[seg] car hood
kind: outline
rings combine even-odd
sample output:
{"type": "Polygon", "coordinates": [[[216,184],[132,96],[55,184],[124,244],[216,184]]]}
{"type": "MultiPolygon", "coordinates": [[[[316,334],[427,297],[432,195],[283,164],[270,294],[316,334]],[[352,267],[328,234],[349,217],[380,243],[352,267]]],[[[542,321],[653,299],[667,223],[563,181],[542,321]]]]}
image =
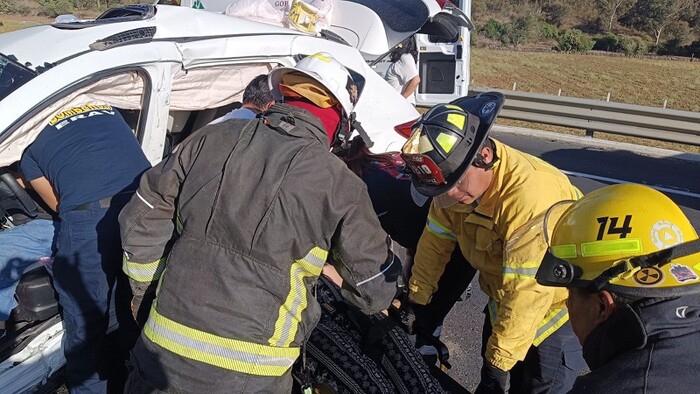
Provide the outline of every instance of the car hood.
{"type": "Polygon", "coordinates": [[[100,21],[84,21],[77,23],[57,23],[33,27],[2,34],[0,34],[0,53],[13,56],[21,63],[33,69],[42,66],[47,66],[92,50],[90,46],[109,37],[136,31],[156,28],[150,40],[189,40],[203,37],[220,36],[303,35],[304,33],[283,27],[240,19],[231,24],[231,17],[211,12],[197,11],[185,7],[154,5],[155,13],[144,18],[126,18],[100,21]],[[46,45],[46,37],[52,37],[53,45],[46,45]]]}

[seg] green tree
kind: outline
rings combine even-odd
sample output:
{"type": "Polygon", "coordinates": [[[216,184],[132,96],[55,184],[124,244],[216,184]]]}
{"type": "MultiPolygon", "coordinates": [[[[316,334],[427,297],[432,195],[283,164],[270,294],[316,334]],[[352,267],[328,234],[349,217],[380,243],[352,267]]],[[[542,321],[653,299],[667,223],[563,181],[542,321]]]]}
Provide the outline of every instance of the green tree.
{"type": "Polygon", "coordinates": [[[650,33],[655,37],[655,45],[658,45],[661,37],[669,25],[680,20],[683,17],[694,14],[696,10],[696,0],[638,0],[636,3],[621,20],[625,24],[650,33]]]}
{"type": "Polygon", "coordinates": [[[594,0],[594,6],[599,13],[601,18],[605,20],[607,31],[611,31],[613,24],[619,16],[625,13],[633,4],[633,0],[594,0]]]}
{"type": "Polygon", "coordinates": [[[503,35],[507,37],[507,42],[515,47],[530,40],[534,34],[538,25],[538,21],[533,15],[526,15],[528,16],[521,17],[515,20],[511,25],[512,27],[503,35]]]}
{"type": "Polygon", "coordinates": [[[566,31],[559,36],[558,42],[558,46],[561,51],[568,52],[586,52],[593,48],[594,40],[588,35],[577,29],[573,29],[566,31]]]}

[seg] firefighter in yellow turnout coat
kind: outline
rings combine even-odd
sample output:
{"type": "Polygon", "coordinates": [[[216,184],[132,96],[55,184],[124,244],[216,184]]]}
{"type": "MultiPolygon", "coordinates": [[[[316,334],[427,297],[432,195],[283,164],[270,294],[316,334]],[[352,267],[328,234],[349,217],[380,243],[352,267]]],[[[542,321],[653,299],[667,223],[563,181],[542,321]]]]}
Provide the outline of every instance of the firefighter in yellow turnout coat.
{"type": "Polygon", "coordinates": [[[580,347],[571,329],[566,308],[567,291],[537,285],[535,274],[546,249],[546,244],[534,242],[510,254],[506,246],[517,229],[558,201],[579,199],[580,193],[559,170],[540,160],[489,138],[488,131],[503,102],[503,96],[495,92],[458,100],[453,104],[434,107],[414,127],[414,132],[402,152],[413,173],[414,186],[423,194],[435,196],[424,232],[419,243],[410,281],[409,301],[423,305],[429,303],[454,247],[458,243],[466,258],[479,272],[480,287],[489,298],[484,325],[482,348],[483,365],[478,393],[503,392],[567,392],[584,364],[580,347]]]}

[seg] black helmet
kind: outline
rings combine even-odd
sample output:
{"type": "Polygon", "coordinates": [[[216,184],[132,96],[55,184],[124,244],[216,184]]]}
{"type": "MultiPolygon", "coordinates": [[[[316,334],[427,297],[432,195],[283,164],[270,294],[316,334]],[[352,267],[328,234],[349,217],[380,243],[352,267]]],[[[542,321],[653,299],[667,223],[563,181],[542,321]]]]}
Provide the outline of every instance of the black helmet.
{"type": "Polygon", "coordinates": [[[451,189],[473,162],[488,135],[492,124],[504,103],[504,96],[497,92],[489,92],[461,98],[447,104],[436,105],[427,112],[413,125],[411,136],[402,148],[402,156],[411,172],[413,185],[422,194],[433,197],[446,192],[451,189]]]}

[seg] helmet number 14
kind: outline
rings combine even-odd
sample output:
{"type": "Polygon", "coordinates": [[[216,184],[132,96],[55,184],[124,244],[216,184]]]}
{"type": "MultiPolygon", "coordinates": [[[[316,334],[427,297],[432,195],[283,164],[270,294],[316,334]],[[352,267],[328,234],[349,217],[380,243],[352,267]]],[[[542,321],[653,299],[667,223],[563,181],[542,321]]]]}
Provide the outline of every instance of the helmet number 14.
{"type": "Polygon", "coordinates": [[[599,228],[597,236],[597,240],[602,240],[605,234],[612,235],[619,234],[621,238],[626,238],[627,234],[631,233],[632,231],[630,224],[632,216],[630,215],[626,215],[623,222],[621,226],[618,227],[619,217],[602,217],[596,218],[599,224],[599,228]]]}

